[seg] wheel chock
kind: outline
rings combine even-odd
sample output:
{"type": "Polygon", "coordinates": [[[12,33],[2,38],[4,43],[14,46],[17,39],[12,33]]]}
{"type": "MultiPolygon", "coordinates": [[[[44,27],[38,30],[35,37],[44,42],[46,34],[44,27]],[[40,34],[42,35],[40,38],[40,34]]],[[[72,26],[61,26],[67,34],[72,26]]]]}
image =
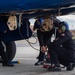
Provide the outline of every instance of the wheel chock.
{"type": "Polygon", "coordinates": [[[20,64],[20,61],[11,61],[11,63],[18,64],[20,64]]]}

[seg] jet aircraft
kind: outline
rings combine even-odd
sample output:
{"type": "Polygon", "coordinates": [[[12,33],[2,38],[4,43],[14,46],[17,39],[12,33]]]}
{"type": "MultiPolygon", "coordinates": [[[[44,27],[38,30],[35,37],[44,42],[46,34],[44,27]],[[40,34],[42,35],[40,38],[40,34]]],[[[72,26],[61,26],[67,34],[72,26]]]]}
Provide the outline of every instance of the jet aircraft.
{"type": "Polygon", "coordinates": [[[0,40],[3,41],[4,45],[5,43],[6,50],[8,54],[9,60],[12,60],[14,58],[16,51],[16,46],[14,41],[25,39],[27,39],[31,37],[32,36],[32,32],[30,28],[30,24],[28,20],[32,18],[38,17],[39,16],[46,15],[46,14],[58,16],[70,14],[74,14],[75,10],[75,0],[0,0],[0,34],[1,32],[0,40]]]}

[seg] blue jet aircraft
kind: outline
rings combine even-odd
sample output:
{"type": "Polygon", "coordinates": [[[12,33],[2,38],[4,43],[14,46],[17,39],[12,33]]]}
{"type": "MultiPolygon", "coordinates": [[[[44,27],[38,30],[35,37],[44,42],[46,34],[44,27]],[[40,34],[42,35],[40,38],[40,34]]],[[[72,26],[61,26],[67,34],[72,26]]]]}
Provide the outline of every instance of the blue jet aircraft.
{"type": "Polygon", "coordinates": [[[75,10],[75,0],[0,0],[0,34],[1,32],[0,40],[3,41],[6,46],[6,50],[8,54],[9,60],[12,60],[14,58],[16,51],[16,46],[14,42],[14,41],[18,40],[27,39],[31,37],[32,36],[32,32],[29,26],[30,26],[30,24],[28,20],[31,18],[32,18],[48,14],[50,15],[54,15],[58,16],[58,15],[62,16],[60,15],[74,14],[75,10]]]}

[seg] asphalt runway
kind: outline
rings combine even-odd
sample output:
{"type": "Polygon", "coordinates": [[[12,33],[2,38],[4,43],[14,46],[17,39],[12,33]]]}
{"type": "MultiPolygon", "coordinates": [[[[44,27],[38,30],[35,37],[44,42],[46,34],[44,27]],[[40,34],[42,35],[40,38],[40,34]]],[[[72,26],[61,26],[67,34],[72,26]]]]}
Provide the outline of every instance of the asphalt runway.
{"type": "MultiPolygon", "coordinates": [[[[14,57],[13,61],[19,61],[20,63],[21,64],[17,63],[14,63],[15,66],[13,67],[2,67],[2,65],[0,62],[0,75],[75,75],[75,70],[71,71],[66,71],[65,67],[64,69],[61,70],[63,71],[57,72],[50,72],[46,69],[41,66],[43,65],[39,66],[35,66],[34,63],[38,60],[36,58],[38,55],[39,51],[35,50],[29,46],[27,42],[22,40],[23,41],[18,41],[16,42],[17,50],[15,58],[14,57]]],[[[36,45],[32,45],[36,48],[39,49],[38,43],[36,45]]]]}

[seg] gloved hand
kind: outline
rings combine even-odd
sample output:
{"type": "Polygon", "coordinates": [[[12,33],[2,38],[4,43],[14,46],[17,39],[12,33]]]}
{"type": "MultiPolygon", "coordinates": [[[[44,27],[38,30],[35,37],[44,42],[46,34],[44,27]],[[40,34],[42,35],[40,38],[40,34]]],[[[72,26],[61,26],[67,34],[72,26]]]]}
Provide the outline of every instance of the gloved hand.
{"type": "Polygon", "coordinates": [[[41,50],[44,54],[47,50],[47,46],[42,46],[41,49],[41,50]]]}

